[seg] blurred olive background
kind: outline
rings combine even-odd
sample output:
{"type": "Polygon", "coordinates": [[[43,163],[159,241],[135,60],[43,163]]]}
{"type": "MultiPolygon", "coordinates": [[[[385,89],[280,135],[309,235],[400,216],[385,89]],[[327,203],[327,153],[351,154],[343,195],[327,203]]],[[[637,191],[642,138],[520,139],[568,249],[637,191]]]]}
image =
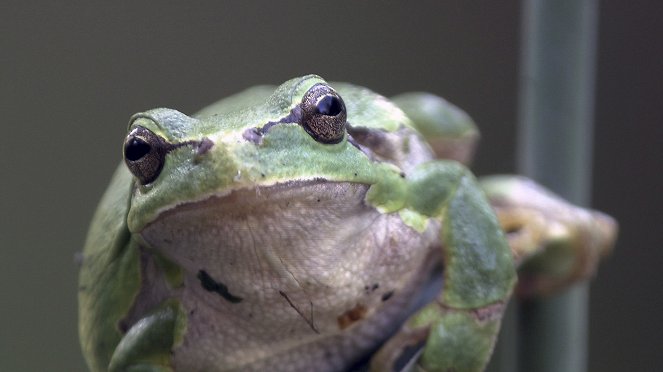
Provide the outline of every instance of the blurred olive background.
{"type": "MultiPolygon", "coordinates": [[[[255,84],[279,83],[291,77],[314,72],[328,79],[358,82],[386,95],[413,90],[428,90],[445,97],[468,111],[480,125],[483,137],[474,170],[480,174],[514,171],[517,72],[519,59],[520,2],[516,1],[340,2],[210,2],[207,6],[184,2],[153,5],[141,2],[36,2],[3,1],[0,5],[0,108],[2,115],[0,206],[0,371],[84,371],[77,340],[76,267],[73,256],[82,248],[90,217],[121,155],[121,145],[130,114],[161,105],[189,113],[221,97],[255,84]]],[[[661,179],[663,155],[662,68],[663,3],[659,1],[623,2],[612,0],[600,4],[600,37],[598,57],[592,205],[617,217],[622,228],[617,251],[603,263],[591,290],[590,371],[648,371],[662,367],[663,298],[661,293],[663,253],[661,179]]]]}

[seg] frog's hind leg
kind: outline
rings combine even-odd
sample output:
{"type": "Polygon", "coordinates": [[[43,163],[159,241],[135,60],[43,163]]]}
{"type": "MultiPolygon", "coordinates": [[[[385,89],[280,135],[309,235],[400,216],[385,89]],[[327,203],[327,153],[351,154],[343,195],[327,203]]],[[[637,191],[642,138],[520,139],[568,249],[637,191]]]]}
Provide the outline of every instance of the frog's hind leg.
{"type": "Polygon", "coordinates": [[[522,296],[544,295],[553,293],[567,287],[573,283],[591,277],[596,271],[600,258],[611,252],[617,235],[617,224],[611,217],[599,212],[586,209],[573,205],[525,177],[515,176],[491,176],[482,178],[481,184],[496,212],[500,223],[507,235],[518,269],[519,281],[516,293],[522,296]]]}

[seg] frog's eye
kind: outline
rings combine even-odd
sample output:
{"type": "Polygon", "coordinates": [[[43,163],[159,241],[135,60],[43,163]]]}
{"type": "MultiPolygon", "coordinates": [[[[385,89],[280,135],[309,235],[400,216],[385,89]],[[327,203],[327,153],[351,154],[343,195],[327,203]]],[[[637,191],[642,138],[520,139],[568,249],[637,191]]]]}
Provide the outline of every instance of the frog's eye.
{"type": "Polygon", "coordinates": [[[321,84],[315,84],[305,95],[301,104],[302,113],[301,124],[308,133],[317,141],[331,144],[340,142],[344,137],[347,114],[344,103],[340,95],[327,85],[321,84]]]}
{"type": "Polygon", "coordinates": [[[169,145],[166,141],[146,128],[138,126],[129,133],[124,143],[124,159],[127,166],[133,175],[144,185],[154,181],[160,173],[164,164],[169,145]]]}

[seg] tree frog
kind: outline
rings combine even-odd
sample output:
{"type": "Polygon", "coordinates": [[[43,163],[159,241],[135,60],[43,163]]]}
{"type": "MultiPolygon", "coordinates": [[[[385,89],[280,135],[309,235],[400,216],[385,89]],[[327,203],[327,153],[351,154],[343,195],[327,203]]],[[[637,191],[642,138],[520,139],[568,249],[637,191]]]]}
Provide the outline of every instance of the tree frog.
{"type": "Polygon", "coordinates": [[[517,269],[532,261],[522,293],[539,293],[589,275],[614,238],[614,222],[606,216],[569,205],[529,181],[515,177],[490,178],[481,184],[466,167],[478,132],[468,115],[440,98],[421,93],[401,95],[390,100],[363,87],[342,83],[329,83],[314,74],[287,81],[278,87],[259,86],[225,99],[191,116],[161,107],[132,116],[123,146],[124,161],[117,169],[93,219],[83,253],[79,289],[80,340],[89,368],[93,371],[227,371],[235,370],[336,371],[363,369],[381,370],[482,371],[491,354],[505,306],[516,285],[517,269]]]}

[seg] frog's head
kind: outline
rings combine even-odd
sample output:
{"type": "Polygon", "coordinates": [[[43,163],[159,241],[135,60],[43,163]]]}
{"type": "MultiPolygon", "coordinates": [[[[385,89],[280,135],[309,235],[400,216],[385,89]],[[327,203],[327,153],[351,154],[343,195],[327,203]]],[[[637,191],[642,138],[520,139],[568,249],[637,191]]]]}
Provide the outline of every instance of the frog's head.
{"type": "Polygon", "coordinates": [[[391,164],[376,161],[369,148],[350,138],[347,128],[356,127],[363,130],[379,128],[381,132],[393,132],[404,125],[408,126],[408,119],[396,106],[377,94],[354,87],[344,87],[348,97],[343,97],[320,77],[310,75],[290,80],[280,86],[268,97],[264,94],[246,98],[245,104],[230,109],[219,106],[216,112],[206,112],[194,118],[170,109],[156,109],[134,115],[131,120],[128,134],[124,143],[124,157],[126,165],[135,178],[135,187],[128,219],[131,231],[140,231],[163,212],[181,205],[214,197],[222,197],[240,189],[257,189],[277,185],[313,182],[350,182],[370,185],[399,177],[401,170],[391,164]]]}
{"type": "MultiPolygon", "coordinates": [[[[366,89],[345,84],[328,84],[320,77],[311,75],[287,81],[268,95],[265,88],[254,89],[214,104],[193,117],[168,109],[156,109],[132,116],[124,146],[124,160],[133,180],[127,219],[128,229],[142,247],[173,265],[162,266],[171,284],[184,284],[185,298],[206,303],[203,310],[243,317],[247,308],[266,306],[271,311],[250,321],[258,328],[297,324],[303,334],[333,332],[348,325],[345,314],[356,309],[361,298],[361,315],[368,317],[387,300],[377,292],[366,301],[366,285],[399,291],[414,275],[410,267],[419,267],[429,252],[409,248],[427,245],[432,236],[402,223],[398,213],[382,213],[403,209],[409,200],[406,173],[431,152],[410,126],[408,118],[394,103],[366,89]],[[296,306],[302,301],[326,304],[316,309],[316,323],[306,321],[296,306]],[[390,230],[383,240],[381,230],[390,230]]],[[[423,216],[410,213],[408,221],[423,220],[423,216]]]]}

